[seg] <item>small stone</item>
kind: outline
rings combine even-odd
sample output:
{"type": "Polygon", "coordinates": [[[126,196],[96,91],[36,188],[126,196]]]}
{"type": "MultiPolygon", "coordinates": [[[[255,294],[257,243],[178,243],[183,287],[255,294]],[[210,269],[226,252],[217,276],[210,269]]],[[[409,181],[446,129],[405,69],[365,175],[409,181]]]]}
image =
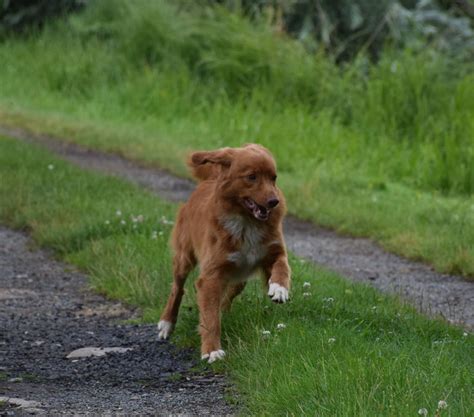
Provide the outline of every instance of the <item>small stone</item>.
{"type": "Polygon", "coordinates": [[[19,398],[14,398],[10,397],[0,396],[0,402],[4,402],[24,409],[29,408],[35,408],[40,406],[41,405],[39,402],[35,401],[31,401],[19,398]]]}
{"type": "Polygon", "coordinates": [[[103,348],[97,347],[82,347],[84,348],[77,349],[69,353],[69,354],[65,357],[69,359],[84,358],[95,356],[96,357],[100,357],[104,356],[108,353],[112,352],[121,353],[125,353],[133,348],[113,347],[107,347],[103,348]]]}
{"type": "Polygon", "coordinates": [[[19,377],[13,377],[15,378],[11,378],[7,381],[10,382],[14,383],[23,382],[23,378],[19,377]]]}

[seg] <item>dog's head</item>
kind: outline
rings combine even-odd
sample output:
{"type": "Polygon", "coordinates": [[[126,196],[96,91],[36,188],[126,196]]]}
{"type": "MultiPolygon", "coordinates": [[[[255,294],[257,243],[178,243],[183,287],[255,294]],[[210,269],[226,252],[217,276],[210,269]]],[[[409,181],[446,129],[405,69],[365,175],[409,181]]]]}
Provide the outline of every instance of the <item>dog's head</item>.
{"type": "Polygon", "coordinates": [[[223,148],[213,151],[194,152],[188,162],[195,176],[202,180],[213,179],[217,180],[219,193],[223,198],[232,201],[235,207],[261,221],[268,220],[272,211],[283,211],[283,197],[276,185],[276,164],[270,152],[262,146],[255,144],[249,144],[239,148],[223,148]]]}

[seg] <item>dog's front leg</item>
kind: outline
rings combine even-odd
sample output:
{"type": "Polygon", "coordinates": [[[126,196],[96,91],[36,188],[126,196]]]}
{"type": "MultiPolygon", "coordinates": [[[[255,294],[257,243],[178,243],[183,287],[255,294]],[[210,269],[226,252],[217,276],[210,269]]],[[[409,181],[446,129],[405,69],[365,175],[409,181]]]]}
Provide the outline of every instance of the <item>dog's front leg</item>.
{"type": "Polygon", "coordinates": [[[291,283],[291,270],[288,263],[286,252],[283,248],[272,258],[272,262],[270,262],[265,269],[266,277],[268,285],[268,295],[274,302],[281,303],[285,303],[289,297],[289,291],[291,283]]]}
{"type": "Polygon", "coordinates": [[[199,331],[201,336],[201,349],[202,359],[207,360],[211,363],[218,359],[222,359],[226,353],[221,349],[221,343],[220,339],[221,331],[221,303],[225,288],[224,281],[221,277],[214,275],[207,275],[203,274],[196,283],[197,295],[197,300],[199,309],[200,317],[199,331]]]}

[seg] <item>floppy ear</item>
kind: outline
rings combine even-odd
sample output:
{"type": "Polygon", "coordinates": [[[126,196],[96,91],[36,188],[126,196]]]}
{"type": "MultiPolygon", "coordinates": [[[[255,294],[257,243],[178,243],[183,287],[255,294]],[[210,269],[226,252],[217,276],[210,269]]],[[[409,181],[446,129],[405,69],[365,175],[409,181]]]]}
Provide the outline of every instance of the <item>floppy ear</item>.
{"type": "Polygon", "coordinates": [[[222,167],[229,168],[235,155],[235,150],[227,147],[214,151],[203,151],[192,153],[188,161],[188,165],[191,169],[193,175],[200,180],[205,180],[215,178],[220,174],[222,167]]]}

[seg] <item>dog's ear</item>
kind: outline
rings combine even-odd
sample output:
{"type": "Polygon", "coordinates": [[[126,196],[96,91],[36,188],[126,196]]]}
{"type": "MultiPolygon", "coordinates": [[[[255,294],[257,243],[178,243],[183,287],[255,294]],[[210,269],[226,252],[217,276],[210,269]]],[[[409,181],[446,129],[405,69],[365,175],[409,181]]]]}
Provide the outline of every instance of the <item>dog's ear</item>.
{"type": "Polygon", "coordinates": [[[201,180],[216,178],[222,170],[222,168],[226,168],[230,167],[235,155],[235,150],[227,147],[214,151],[201,151],[192,153],[188,160],[188,165],[191,169],[192,172],[195,177],[201,180]]]}
{"type": "Polygon", "coordinates": [[[234,149],[226,147],[218,150],[212,151],[204,151],[196,152],[192,154],[190,159],[193,166],[206,164],[207,163],[219,164],[227,167],[231,165],[235,153],[234,149]]]}

